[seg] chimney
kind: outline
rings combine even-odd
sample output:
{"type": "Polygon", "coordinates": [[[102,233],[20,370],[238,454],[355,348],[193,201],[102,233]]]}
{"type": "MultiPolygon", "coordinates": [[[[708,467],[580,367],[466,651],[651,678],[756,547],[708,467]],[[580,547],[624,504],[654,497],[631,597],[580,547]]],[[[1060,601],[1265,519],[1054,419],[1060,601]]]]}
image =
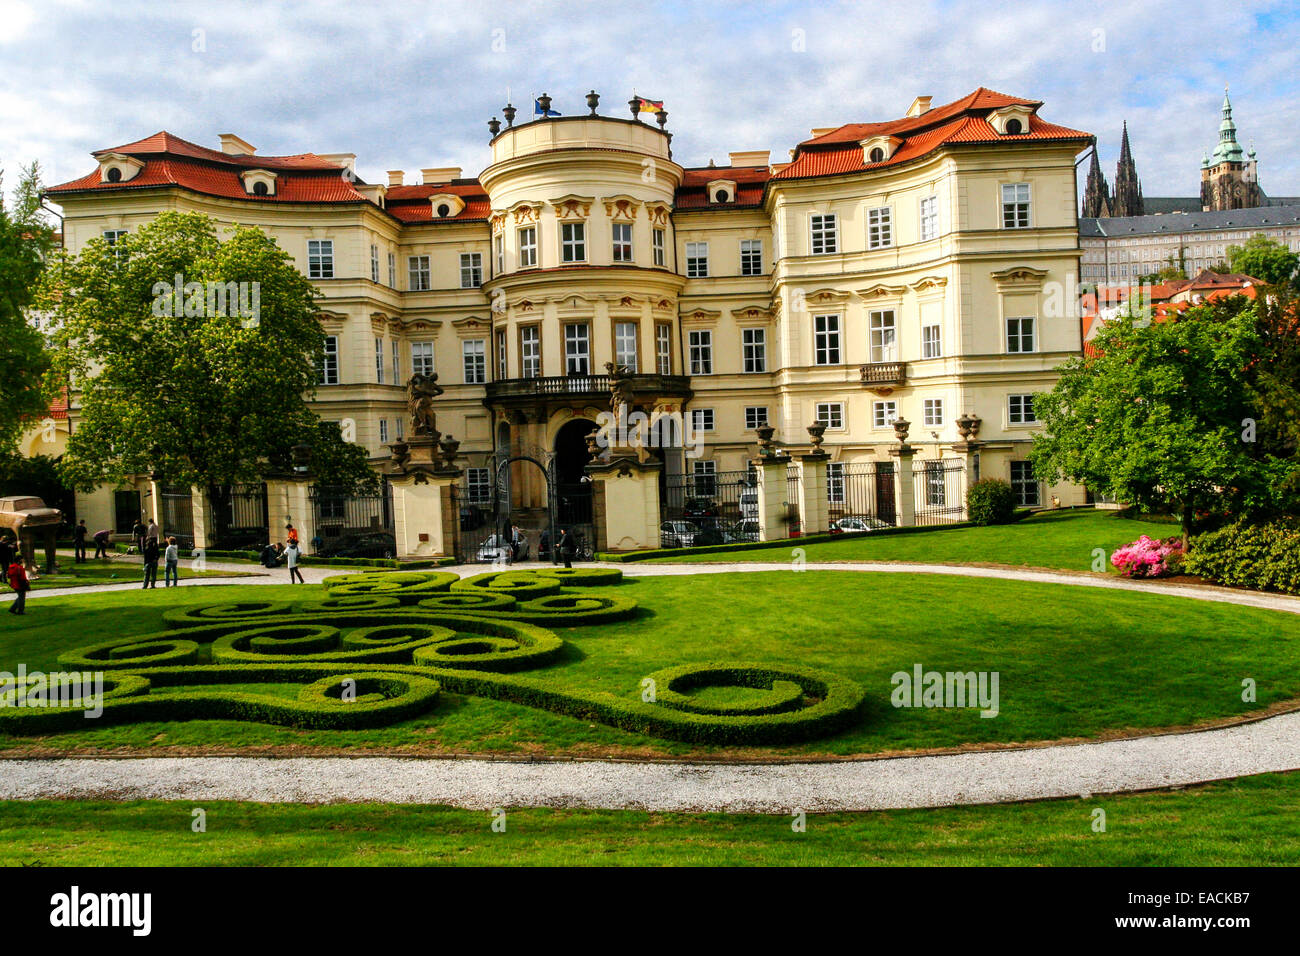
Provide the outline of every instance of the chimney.
{"type": "Polygon", "coordinates": [[[388,170],[388,185],[391,187],[404,185],[404,170],[388,170]]]}
{"type": "Polygon", "coordinates": [[[434,167],[421,169],[424,185],[451,183],[452,180],[461,178],[462,171],[461,167],[434,167]]]}
{"type": "Polygon", "coordinates": [[[766,150],[756,151],[730,152],[729,159],[731,167],[765,167],[769,165],[770,151],[766,150]]]}
{"type": "Polygon", "coordinates": [[[918,96],[913,101],[906,114],[907,117],[918,117],[930,110],[932,98],[931,96],[918,96]]]}
{"type": "Polygon", "coordinates": [[[355,176],[355,165],[356,155],[353,153],[328,153],[326,154],[317,154],[320,159],[338,166],[348,171],[355,176]]]}
{"type": "Polygon", "coordinates": [[[219,135],[222,153],[234,156],[255,154],[256,148],[235,134],[226,133],[219,135]]]}

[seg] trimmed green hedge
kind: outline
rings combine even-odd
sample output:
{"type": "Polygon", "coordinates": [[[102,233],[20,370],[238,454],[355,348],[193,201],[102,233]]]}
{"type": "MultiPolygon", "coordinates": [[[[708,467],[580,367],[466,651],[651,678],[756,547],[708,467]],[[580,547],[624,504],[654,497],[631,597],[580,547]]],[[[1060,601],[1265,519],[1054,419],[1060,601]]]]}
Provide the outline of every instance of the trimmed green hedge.
{"type": "Polygon", "coordinates": [[[1193,537],[1182,567],[1188,573],[1202,576],[1219,584],[1256,590],[1300,594],[1300,518],[1263,524],[1238,523],[1193,537]]]}

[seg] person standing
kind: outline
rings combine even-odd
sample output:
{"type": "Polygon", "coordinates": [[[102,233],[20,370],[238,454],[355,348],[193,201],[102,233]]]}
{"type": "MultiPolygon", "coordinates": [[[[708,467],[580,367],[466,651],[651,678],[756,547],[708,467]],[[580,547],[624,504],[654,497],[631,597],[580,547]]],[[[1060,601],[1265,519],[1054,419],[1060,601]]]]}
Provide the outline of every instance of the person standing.
{"type": "Polygon", "coordinates": [[[144,567],[144,588],[156,588],[156,581],[157,567],[160,555],[160,551],[157,538],[146,538],[143,551],[144,567]]]}
{"type": "Polygon", "coordinates": [[[30,584],[22,564],[21,553],[14,555],[8,567],[7,574],[9,586],[17,593],[16,599],[9,608],[10,613],[17,614],[25,614],[25,605],[26,595],[30,588],[30,584]]]}
{"type": "Polygon", "coordinates": [[[299,546],[299,532],[291,523],[286,525],[286,543],[291,544],[295,546],[299,546]]]}
{"type": "Polygon", "coordinates": [[[559,552],[566,569],[573,567],[571,563],[576,550],[576,544],[573,537],[568,529],[562,529],[559,544],[559,552]]]}
{"type": "Polygon", "coordinates": [[[16,548],[12,545],[7,535],[0,535],[0,571],[6,572],[16,553],[18,553],[16,548]]]}
{"type": "Polygon", "coordinates": [[[84,563],[86,560],[86,539],[88,532],[84,519],[81,519],[78,524],[74,529],[74,563],[84,563]]]}
{"type": "Polygon", "coordinates": [[[178,586],[179,582],[178,568],[179,552],[175,537],[169,537],[164,557],[165,563],[165,587],[178,586]]]}
{"type": "Polygon", "coordinates": [[[291,583],[306,583],[298,567],[300,552],[296,541],[290,541],[289,545],[284,552],[286,563],[290,571],[291,583]]]}
{"type": "Polygon", "coordinates": [[[510,542],[511,556],[512,563],[518,561],[520,557],[524,542],[524,536],[522,530],[516,525],[512,525],[510,542]]]}
{"type": "Polygon", "coordinates": [[[97,559],[102,557],[107,559],[108,555],[107,546],[112,532],[106,528],[95,533],[93,537],[96,549],[94,556],[97,559]]]}
{"type": "Polygon", "coordinates": [[[155,544],[159,544],[159,530],[158,526],[152,517],[150,517],[145,533],[145,542],[147,546],[149,538],[154,540],[155,544]]]}

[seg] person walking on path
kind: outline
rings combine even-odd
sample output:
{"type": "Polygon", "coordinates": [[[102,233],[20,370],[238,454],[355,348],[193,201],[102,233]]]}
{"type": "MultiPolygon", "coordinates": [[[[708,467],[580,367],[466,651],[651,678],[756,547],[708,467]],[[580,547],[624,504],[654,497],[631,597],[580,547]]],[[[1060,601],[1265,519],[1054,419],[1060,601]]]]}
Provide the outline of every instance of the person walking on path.
{"type": "Polygon", "coordinates": [[[572,567],[571,563],[576,550],[576,544],[573,537],[568,529],[562,529],[559,544],[560,555],[566,569],[572,567]]]}
{"type": "Polygon", "coordinates": [[[108,553],[107,549],[111,531],[108,529],[104,529],[95,533],[93,537],[96,549],[94,556],[97,559],[102,557],[108,559],[108,553]]]}
{"type": "Polygon", "coordinates": [[[81,519],[78,524],[74,529],[74,563],[84,563],[86,560],[86,539],[88,532],[84,519],[81,519]]]}
{"type": "Polygon", "coordinates": [[[284,553],[286,562],[290,572],[291,583],[306,583],[298,567],[300,552],[296,540],[291,540],[284,553]]]}
{"type": "Polygon", "coordinates": [[[156,588],[156,577],[160,551],[157,537],[146,538],[143,552],[144,566],[144,588],[156,588]]]}
{"type": "Polygon", "coordinates": [[[164,557],[165,561],[165,587],[178,586],[179,582],[178,568],[179,552],[175,537],[169,537],[164,557]]]}
{"type": "Polygon", "coordinates": [[[7,570],[7,576],[9,585],[17,594],[16,598],[9,608],[11,614],[25,614],[25,605],[26,595],[30,588],[30,584],[22,564],[21,554],[16,554],[12,559],[7,570]]]}
{"type": "Polygon", "coordinates": [[[144,546],[145,528],[142,520],[143,516],[134,522],[132,529],[132,537],[137,553],[143,554],[144,546]]]}

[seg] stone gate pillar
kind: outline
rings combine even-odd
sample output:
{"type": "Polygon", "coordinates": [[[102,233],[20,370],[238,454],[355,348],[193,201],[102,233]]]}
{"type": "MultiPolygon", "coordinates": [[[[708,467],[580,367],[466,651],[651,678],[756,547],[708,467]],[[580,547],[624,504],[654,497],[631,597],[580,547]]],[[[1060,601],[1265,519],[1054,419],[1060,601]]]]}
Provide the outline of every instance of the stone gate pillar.
{"type": "Polygon", "coordinates": [[[800,492],[801,500],[799,504],[802,526],[801,535],[827,532],[829,528],[829,516],[827,488],[827,467],[830,456],[824,452],[815,452],[798,457],[798,466],[800,474],[800,492]]]}
{"type": "Polygon", "coordinates": [[[896,507],[896,519],[898,527],[908,527],[916,525],[915,486],[913,475],[913,461],[916,449],[907,443],[907,439],[910,423],[906,420],[900,418],[894,422],[894,427],[899,443],[889,449],[889,454],[897,460],[895,483],[896,507]]]}
{"type": "Polygon", "coordinates": [[[436,459],[437,442],[434,437],[421,436],[393,444],[393,457],[401,471],[388,477],[393,495],[393,516],[397,558],[456,556],[459,531],[459,518],[453,491],[463,472],[452,463],[459,443],[447,437],[441,444],[443,460],[436,459]]]}
{"type": "Polygon", "coordinates": [[[751,459],[759,480],[757,484],[759,536],[761,541],[779,540],[789,538],[787,503],[787,473],[790,457],[773,455],[751,459]]]}
{"type": "Polygon", "coordinates": [[[611,456],[608,461],[597,458],[585,467],[593,482],[593,515],[596,533],[596,551],[628,551],[652,549],[660,546],[660,510],[659,475],[662,465],[656,460],[640,461],[635,454],[611,456]]]}

